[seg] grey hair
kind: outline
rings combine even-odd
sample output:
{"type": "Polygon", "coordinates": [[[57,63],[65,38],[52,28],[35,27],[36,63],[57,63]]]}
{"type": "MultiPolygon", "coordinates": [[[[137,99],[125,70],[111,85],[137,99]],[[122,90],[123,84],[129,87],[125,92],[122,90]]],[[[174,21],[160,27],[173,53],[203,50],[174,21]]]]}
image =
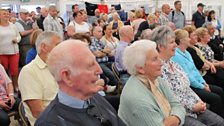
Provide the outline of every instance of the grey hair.
{"type": "Polygon", "coordinates": [[[74,54],[70,51],[75,49],[73,48],[78,46],[77,45],[87,46],[85,47],[88,48],[88,46],[83,42],[79,40],[70,39],[65,41],[64,41],[57,46],[50,52],[47,60],[48,68],[51,73],[54,77],[57,82],[61,81],[60,71],[64,69],[70,70],[70,71],[72,75],[76,75],[80,73],[80,71],[78,67],[73,65],[78,60],[75,58],[71,58],[74,57],[74,54]],[[66,52],[68,53],[65,53],[66,52]]]}
{"type": "Polygon", "coordinates": [[[55,36],[56,36],[60,38],[62,37],[56,32],[50,31],[45,31],[41,33],[37,38],[37,39],[35,43],[36,48],[38,55],[41,51],[41,44],[43,43],[47,45],[50,45],[52,42],[52,37],[55,36]]]}
{"type": "Polygon", "coordinates": [[[140,37],[142,38],[140,39],[144,39],[151,40],[152,32],[152,30],[150,29],[145,29],[147,30],[143,30],[143,32],[142,32],[140,37]]]}
{"type": "Polygon", "coordinates": [[[161,45],[165,47],[167,47],[167,41],[168,37],[175,37],[175,35],[171,28],[167,26],[163,25],[165,26],[160,26],[154,29],[151,36],[151,40],[156,42],[158,44],[156,45],[161,45]]]}
{"type": "Polygon", "coordinates": [[[214,25],[210,22],[206,22],[201,26],[204,28],[208,29],[209,26],[214,25]]]}
{"type": "Polygon", "coordinates": [[[152,41],[148,40],[139,40],[135,42],[131,45],[125,48],[127,49],[124,50],[123,59],[123,63],[129,74],[133,75],[137,75],[138,73],[136,67],[144,67],[146,59],[146,53],[151,50],[156,49],[156,43],[152,41]]]}

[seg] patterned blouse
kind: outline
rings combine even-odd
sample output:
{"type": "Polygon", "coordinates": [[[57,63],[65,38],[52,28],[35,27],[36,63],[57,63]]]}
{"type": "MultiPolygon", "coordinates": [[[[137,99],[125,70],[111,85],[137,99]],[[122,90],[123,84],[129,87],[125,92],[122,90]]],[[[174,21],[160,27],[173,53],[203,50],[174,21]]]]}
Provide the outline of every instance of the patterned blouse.
{"type": "Polygon", "coordinates": [[[198,47],[202,52],[205,57],[208,61],[213,62],[214,58],[214,53],[209,45],[203,46],[205,45],[201,45],[199,42],[197,45],[198,47]]]}
{"type": "Polygon", "coordinates": [[[188,79],[188,78],[180,66],[176,63],[172,61],[166,61],[168,62],[163,61],[162,72],[162,79],[166,81],[167,86],[171,89],[174,95],[180,102],[185,107],[187,114],[187,116],[191,116],[195,118],[197,118],[197,114],[193,112],[193,108],[196,103],[201,100],[197,95],[190,87],[190,82],[188,79]]]}

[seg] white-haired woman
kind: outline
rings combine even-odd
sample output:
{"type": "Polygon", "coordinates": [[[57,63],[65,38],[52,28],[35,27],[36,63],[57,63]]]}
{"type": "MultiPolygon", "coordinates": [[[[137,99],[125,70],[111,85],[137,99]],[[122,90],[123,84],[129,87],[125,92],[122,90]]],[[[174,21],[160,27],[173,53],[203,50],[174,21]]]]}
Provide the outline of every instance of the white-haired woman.
{"type": "Polygon", "coordinates": [[[177,45],[175,42],[175,36],[174,32],[168,27],[166,26],[162,26],[155,29],[152,34],[152,40],[156,42],[160,57],[161,58],[163,63],[162,72],[162,76],[163,80],[168,82],[167,85],[170,88],[174,95],[180,102],[185,108],[187,113],[186,115],[185,122],[184,126],[201,126],[210,125],[221,126],[224,124],[224,120],[219,116],[211,111],[206,109],[206,105],[190,87],[190,82],[186,74],[181,67],[176,62],[170,61],[171,57],[175,55],[175,47],[176,49],[177,45]]]}
{"type": "Polygon", "coordinates": [[[222,88],[219,87],[211,84],[209,84],[203,79],[201,75],[197,69],[189,52],[186,50],[190,44],[190,40],[188,32],[184,30],[179,29],[175,31],[175,41],[177,44],[178,45],[176,49],[175,50],[175,57],[174,55],[171,59],[176,62],[182,67],[184,71],[187,75],[190,82],[190,85],[191,87],[202,100],[209,104],[210,104],[210,110],[223,117],[224,117],[224,107],[223,103],[224,97],[224,93],[222,89],[222,88]]]}
{"type": "Polygon", "coordinates": [[[124,52],[123,61],[124,66],[126,67],[128,72],[131,76],[124,87],[121,96],[120,104],[118,113],[122,120],[129,126],[163,126],[161,125],[169,126],[167,125],[178,126],[184,124],[185,111],[181,104],[175,99],[170,91],[166,86],[164,81],[160,78],[161,72],[162,62],[156,49],[156,43],[149,40],[140,40],[127,47],[124,52]]]}

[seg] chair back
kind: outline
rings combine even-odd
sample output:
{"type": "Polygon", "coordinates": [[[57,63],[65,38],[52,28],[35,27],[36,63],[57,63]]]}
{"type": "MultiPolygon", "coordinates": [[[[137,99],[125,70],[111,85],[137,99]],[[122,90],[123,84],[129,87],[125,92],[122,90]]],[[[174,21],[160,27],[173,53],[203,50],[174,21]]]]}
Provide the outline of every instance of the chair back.
{"type": "Polygon", "coordinates": [[[20,102],[19,107],[19,115],[24,126],[31,126],[28,119],[25,115],[25,112],[24,107],[22,102],[20,102]]]}
{"type": "Polygon", "coordinates": [[[118,88],[118,94],[120,94],[122,89],[121,85],[122,87],[122,82],[120,78],[120,74],[118,70],[115,65],[115,63],[112,63],[112,67],[111,65],[112,69],[112,71],[114,74],[118,82],[118,86],[117,84],[118,88]]]}

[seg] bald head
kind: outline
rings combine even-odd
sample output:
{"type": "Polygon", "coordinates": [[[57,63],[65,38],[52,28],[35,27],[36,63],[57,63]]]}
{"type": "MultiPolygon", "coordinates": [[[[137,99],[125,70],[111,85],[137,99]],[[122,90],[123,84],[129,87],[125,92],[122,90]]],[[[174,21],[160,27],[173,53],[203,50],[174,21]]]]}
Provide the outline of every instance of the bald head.
{"type": "Polygon", "coordinates": [[[73,71],[73,73],[77,73],[77,68],[72,68],[72,65],[76,64],[77,67],[79,63],[81,63],[83,58],[87,55],[92,55],[92,54],[87,45],[83,42],[79,40],[67,40],[61,43],[52,50],[48,57],[47,63],[50,71],[58,82],[61,78],[60,75],[60,71],[65,68],[73,71]],[[63,52],[68,52],[66,53],[61,53],[63,52]],[[85,54],[85,56],[82,55],[85,54]]]}
{"type": "Polygon", "coordinates": [[[162,12],[168,15],[169,15],[170,11],[171,13],[171,9],[169,5],[170,4],[163,4],[162,7],[162,12]]]}
{"type": "Polygon", "coordinates": [[[119,31],[119,33],[121,41],[131,42],[134,38],[134,32],[132,26],[126,25],[124,26],[122,26],[119,31]]]}

